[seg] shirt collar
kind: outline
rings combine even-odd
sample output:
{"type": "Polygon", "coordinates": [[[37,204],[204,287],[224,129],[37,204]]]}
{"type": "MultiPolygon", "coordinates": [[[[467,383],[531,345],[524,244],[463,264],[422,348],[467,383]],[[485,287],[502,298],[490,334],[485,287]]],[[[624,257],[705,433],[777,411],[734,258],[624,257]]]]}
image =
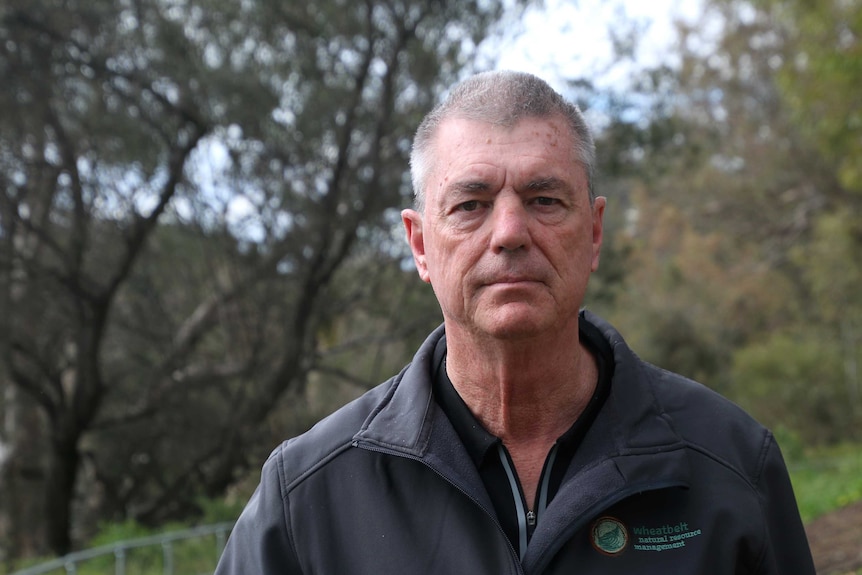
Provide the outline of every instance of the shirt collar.
{"type": "Polygon", "coordinates": [[[447,416],[461,439],[466,449],[478,469],[486,458],[501,440],[486,430],[472,413],[454,387],[446,372],[445,366],[446,354],[446,337],[440,339],[436,347],[434,356],[432,381],[436,401],[447,416]]]}
{"type": "MultiPolygon", "coordinates": [[[[444,336],[438,342],[434,351],[432,382],[436,402],[446,414],[478,469],[488,455],[496,453],[496,446],[501,440],[486,430],[473,414],[455,389],[446,372],[445,366],[446,352],[446,340],[444,336]]],[[[560,438],[557,442],[565,463],[560,467],[564,469],[608,395],[614,366],[612,351],[609,344],[600,331],[582,318],[580,322],[580,340],[594,356],[598,365],[599,374],[597,386],[593,396],[582,414],[560,438]]]]}

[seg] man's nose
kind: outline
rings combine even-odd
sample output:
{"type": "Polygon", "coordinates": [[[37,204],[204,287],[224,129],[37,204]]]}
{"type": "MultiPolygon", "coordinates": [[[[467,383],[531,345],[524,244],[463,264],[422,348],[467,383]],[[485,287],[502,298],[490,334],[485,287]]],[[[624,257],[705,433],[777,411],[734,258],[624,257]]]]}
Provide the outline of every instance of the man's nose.
{"type": "Polygon", "coordinates": [[[495,252],[506,251],[514,251],[528,246],[530,242],[528,214],[526,208],[520,198],[514,194],[509,195],[501,194],[494,202],[492,213],[492,248],[495,252]]]}

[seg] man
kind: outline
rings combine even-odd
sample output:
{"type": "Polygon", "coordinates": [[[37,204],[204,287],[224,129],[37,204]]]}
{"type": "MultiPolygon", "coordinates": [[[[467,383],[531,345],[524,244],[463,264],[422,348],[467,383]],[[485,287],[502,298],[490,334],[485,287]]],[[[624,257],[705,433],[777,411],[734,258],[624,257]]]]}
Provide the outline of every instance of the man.
{"type": "Polygon", "coordinates": [[[317,574],[677,574],[814,574],[813,566],[787,473],[773,436],[736,407],[704,387],[640,361],[611,326],[581,308],[589,276],[598,267],[605,199],[592,193],[593,141],[579,111],[533,75],[496,71],[467,79],[419,126],[411,161],[417,209],[402,212],[407,237],[421,279],[431,284],[443,312],[444,325],[429,336],[411,363],[398,375],[278,448],[265,464],[259,486],[232,533],[216,573],[317,574]]]}

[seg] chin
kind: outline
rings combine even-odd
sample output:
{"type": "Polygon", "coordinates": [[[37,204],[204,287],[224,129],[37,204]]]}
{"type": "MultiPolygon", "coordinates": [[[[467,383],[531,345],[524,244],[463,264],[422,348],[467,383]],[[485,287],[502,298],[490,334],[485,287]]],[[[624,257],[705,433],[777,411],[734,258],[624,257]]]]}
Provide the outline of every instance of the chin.
{"type": "Polygon", "coordinates": [[[577,309],[574,310],[574,318],[570,310],[564,310],[554,306],[537,305],[535,302],[531,304],[525,303],[504,305],[491,310],[487,313],[474,316],[475,321],[474,325],[478,331],[496,339],[505,340],[521,340],[552,335],[564,337],[574,326],[575,334],[577,329],[577,309]]]}
{"type": "Polygon", "coordinates": [[[480,330],[492,337],[503,340],[506,339],[512,340],[525,339],[541,335],[554,328],[553,322],[546,319],[543,322],[540,318],[532,317],[521,317],[517,314],[509,314],[509,317],[501,318],[495,318],[495,321],[489,322],[483,326],[479,322],[480,330]]]}

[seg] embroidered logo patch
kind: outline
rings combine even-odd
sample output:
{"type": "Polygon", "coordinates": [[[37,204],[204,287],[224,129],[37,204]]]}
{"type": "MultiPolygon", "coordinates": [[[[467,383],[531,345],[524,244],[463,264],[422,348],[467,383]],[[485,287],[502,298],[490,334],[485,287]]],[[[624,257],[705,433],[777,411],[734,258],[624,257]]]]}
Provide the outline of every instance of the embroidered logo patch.
{"type": "Polygon", "coordinates": [[[594,522],[590,531],[591,543],[596,550],[606,555],[612,556],[616,556],[622,553],[627,547],[629,540],[629,534],[625,525],[619,520],[612,517],[606,516],[598,519],[594,522]]]}

